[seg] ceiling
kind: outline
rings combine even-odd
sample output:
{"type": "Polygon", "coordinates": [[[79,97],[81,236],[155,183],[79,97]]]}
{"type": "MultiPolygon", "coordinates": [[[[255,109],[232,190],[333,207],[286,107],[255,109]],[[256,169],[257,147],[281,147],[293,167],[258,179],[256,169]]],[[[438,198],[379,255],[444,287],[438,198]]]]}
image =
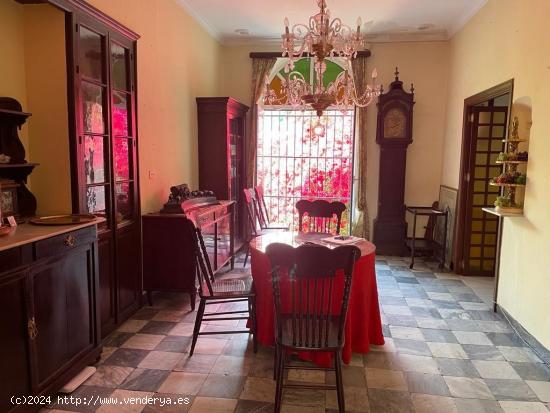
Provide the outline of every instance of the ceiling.
{"type": "MultiPolygon", "coordinates": [[[[327,0],[327,4],[332,16],[341,18],[344,23],[354,27],[358,16],[363,19],[363,31],[367,36],[367,42],[446,40],[455,33],[485,4],[487,0],[327,0]]],[[[308,22],[309,17],[318,11],[316,0],[176,0],[216,38],[225,44],[238,44],[279,41],[283,28],[284,17],[288,16],[291,24],[308,22]],[[244,30],[248,33],[243,35],[236,32],[244,30]]]]}

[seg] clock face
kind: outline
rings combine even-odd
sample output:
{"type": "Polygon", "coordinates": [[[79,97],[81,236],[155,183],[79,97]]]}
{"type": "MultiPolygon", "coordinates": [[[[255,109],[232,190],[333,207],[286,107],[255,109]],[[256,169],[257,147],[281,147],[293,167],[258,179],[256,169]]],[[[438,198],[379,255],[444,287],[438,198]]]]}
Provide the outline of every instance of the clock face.
{"type": "Polygon", "coordinates": [[[406,117],[402,110],[395,108],[389,110],[386,114],[384,118],[384,138],[405,138],[406,117]]]}

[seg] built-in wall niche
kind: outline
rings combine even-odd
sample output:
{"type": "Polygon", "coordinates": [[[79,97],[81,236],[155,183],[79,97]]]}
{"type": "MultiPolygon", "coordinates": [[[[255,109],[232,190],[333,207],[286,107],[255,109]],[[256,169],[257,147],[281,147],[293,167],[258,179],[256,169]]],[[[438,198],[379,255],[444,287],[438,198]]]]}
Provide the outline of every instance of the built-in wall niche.
{"type": "Polygon", "coordinates": [[[498,176],[491,178],[491,185],[502,187],[500,195],[495,202],[495,208],[484,208],[485,211],[501,216],[522,216],[524,207],[525,191],[527,183],[527,167],[529,159],[529,146],[530,132],[532,124],[532,112],[531,99],[528,97],[520,97],[514,101],[512,105],[509,132],[508,136],[505,140],[505,150],[499,154],[496,163],[502,166],[502,173],[498,176]]]}

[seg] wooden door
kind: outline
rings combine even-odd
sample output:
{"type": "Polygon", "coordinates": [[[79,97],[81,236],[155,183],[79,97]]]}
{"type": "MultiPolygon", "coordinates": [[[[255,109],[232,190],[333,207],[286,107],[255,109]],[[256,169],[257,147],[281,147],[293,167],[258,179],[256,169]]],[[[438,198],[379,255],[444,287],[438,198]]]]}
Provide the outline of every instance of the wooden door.
{"type": "Polygon", "coordinates": [[[31,269],[31,300],[32,314],[36,323],[36,337],[32,340],[33,384],[34,391],[39,392],[57,376],[58,372],[75,358],[95,346],[96,337],[93,296],[94,280],[94,263],[91,245],[84,245],[64,254],[49,258],[31,269]]]}
{"type": "Polygon", "coordinates": [[[495,199],[500,193],[500,187],[490,185],[490,179],[497,176],[502,172],[502,168],[496,163],[499,154],[504,148],[504,142],[507,125],[508,107],[493,107],[492,105],[472,107],[470,117],[469,171],[466,177],[467,185],[468,183],[465,216],[465,227],[463,266],[465,275],[474,275],[495,276],[495,271],[499,223],[498,217],[482,211],[482,207],[493,207],[495,199]]]}
{"type": "Polygon", "coordinates": [[[28,351],[27,316],[27,287],[28,269],[11,273],[5,273],[0,276],[0,301],[2,305],[2,312],[0,312],[0,330],[2,334],[2,351],[0,351],[0,388],[0,412],[8,412],[15,408],[9,399],[13,396],[26,396],[31,395],[28,351]]]}
{"type": "Polygon", "coordinates": [[[106,223],[99,228],[99,304],[103,337],[139,307],[141,294],[141,237],[138,176],[135,71],[135,41],[86,16],[74,15],[73,20],[73,68],[75,107],[74,111],[75,133],[72,149],[73,191],[73,211],[81,213],[91,213],[105,217],[106,223]]]}

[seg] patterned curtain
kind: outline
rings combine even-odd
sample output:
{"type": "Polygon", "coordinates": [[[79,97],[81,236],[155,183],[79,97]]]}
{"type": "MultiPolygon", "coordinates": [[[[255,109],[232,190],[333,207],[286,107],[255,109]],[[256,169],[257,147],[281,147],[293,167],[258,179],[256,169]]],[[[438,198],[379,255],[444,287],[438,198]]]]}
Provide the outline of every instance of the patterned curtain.
{"type": "MultiPolygon", "coordinates": [[[[354,235],[370,240],[370,222],[367,201],[367,108],[362,108],[356,107],[356,117],[355,121],[356,141],[358,144],[358,166],[359,180],[357,188],[357,194],[359,215],[353,229],[354,235]]],[[[358,57],[352,60],[352,70],[358,94],[362,94],[369,82],[369,77],[367,73],[367,57],[358,57]]]]}
{"type": "Polygon", "coordinates": [[[246,139],[246,179],[247,187],[252,187],[254,182],[256,163],[257,135],[258,109],[258,103],[262,95],[264,87],[264,79],[271,71],[276,62],[276,58],[252,58],[252,98],[248,120],[248,131],[246,139]]]}

